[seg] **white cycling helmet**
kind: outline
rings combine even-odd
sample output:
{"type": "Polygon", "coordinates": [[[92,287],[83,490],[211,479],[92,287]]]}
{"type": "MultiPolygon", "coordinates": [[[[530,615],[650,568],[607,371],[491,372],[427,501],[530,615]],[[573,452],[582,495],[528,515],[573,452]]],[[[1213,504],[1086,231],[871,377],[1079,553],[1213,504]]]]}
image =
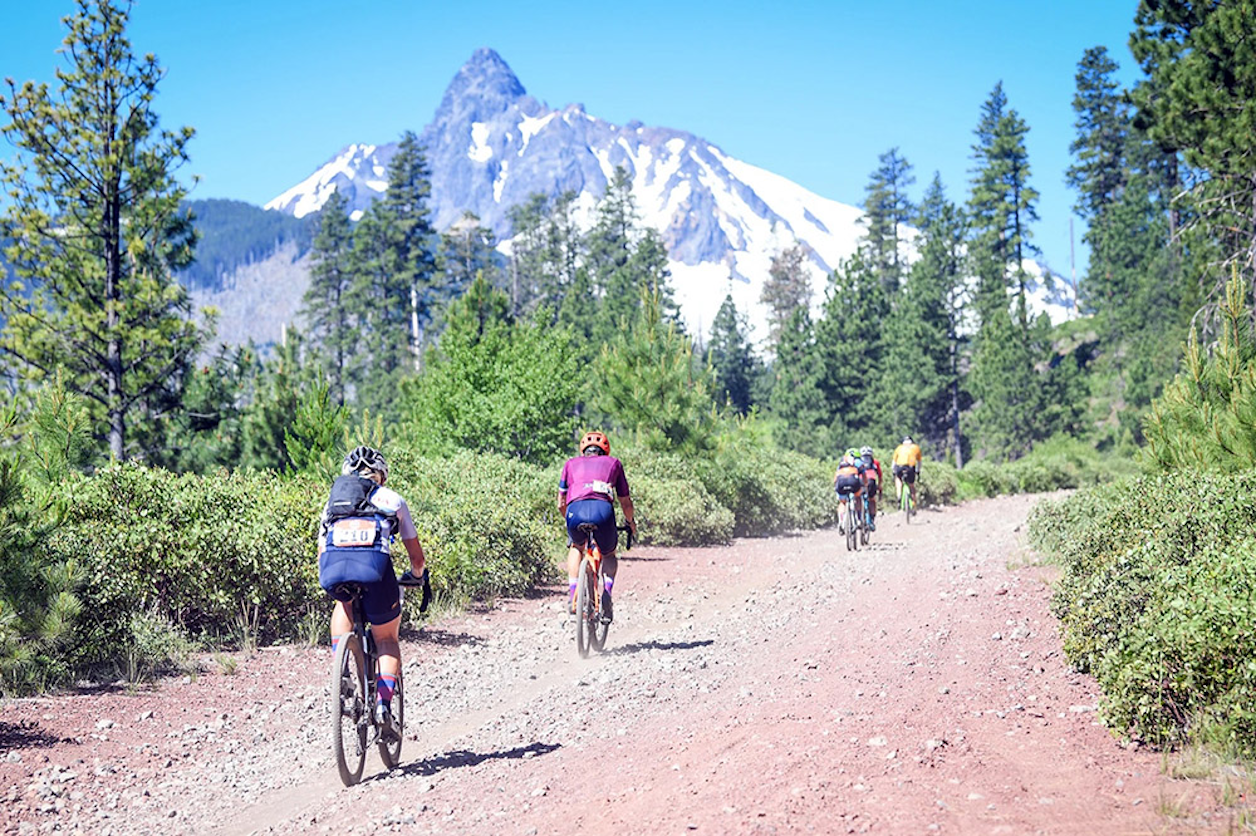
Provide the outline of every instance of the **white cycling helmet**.
{"type": "Polygon", "coordinates": [[[873,457],[873,449],[869,446],[865,446],[860,449],[860,453],[861,457],[873,457]]]}
{"type": "Polygon", "coordinates": [[[377,471],[386,479],[388,474],[388,465],[382,454],[377,450],[368,446],[358,446],[348,453],[345,457],[342,464],[342,475],[347,475],[359,471],[364,468],[377,471]]]}

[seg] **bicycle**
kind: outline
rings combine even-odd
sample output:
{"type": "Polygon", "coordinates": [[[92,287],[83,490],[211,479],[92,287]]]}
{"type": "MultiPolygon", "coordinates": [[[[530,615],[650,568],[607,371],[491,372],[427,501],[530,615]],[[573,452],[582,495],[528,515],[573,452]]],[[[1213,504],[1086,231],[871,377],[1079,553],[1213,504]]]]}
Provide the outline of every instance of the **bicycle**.
{"type": "Polygon", "coordinates": [[[844,526],[846,538],[846,546],[849,551],[854,551],[858,549],[860,535],[858,517],[855,510],[855,504],[859,497],[855,493],[843,494],[838,494],[845,497],[845,521],[844,526]]]}
{"type": "Polygon", "coordinates": [[[916,514],[915,504],[912,498],[911,486],[904,482],[900,482],[900,508],[905,514],[904,520],[910,525],[911,518],[916,514]]]}
{"type": "Polygon", "coordinates": [[[861,507],[858,515],[860,532],[860,544],[866,546],[870,543],[871,523],[869,504],[866,498],[861,498],[861,507]]]}
{"type": "MultiPolygon", "coordinates": [[[[369,743],[375,741],[383,764],[390,770],[399,766],[404,730],[405,703],[402,671],[398,671],[390,706],[396,729],[395,733],[380,727],[374,716],[379,674],[379,659],[370,623],[366,623],[360,603],[366,591],[364,583],[346,582],[335,586],[332,591],[335,597],[345,600],[353,619],[353,631],[339,637],[334,659],[330,691],[330,712],[333,722],[333,748],[338,772],[344,786],[351,786],[360,780],[369,743]]],[[[419,579],[407,571],[400,582],[403,586],[423,585],[424,589],[420,610],[424,612],[431,595],[427,572],[419,579]]]]}
{"type": "MultiPolygon", "coordinates": [[[[579,567],[576,596],[576,642],[579,655],[586,659],[592,649],[603,651],[611,622],[602,618],[602,592],[605,588],[605,580],[602,563],[602,554],[594,536],[597,527],[591,523],[583,523],[577,528],[586,535],[586,548],[579,567]]],[[[633,534],[629,526],[616,526],[616,532],[624,531],[628,533],[625,551],[632,550],[633,534]]]]}

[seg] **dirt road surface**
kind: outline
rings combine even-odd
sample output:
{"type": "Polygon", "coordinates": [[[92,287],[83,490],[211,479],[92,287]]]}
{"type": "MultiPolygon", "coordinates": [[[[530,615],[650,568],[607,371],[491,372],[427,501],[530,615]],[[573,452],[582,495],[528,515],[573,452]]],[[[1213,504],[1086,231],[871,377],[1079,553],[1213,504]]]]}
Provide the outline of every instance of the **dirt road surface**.
{"type": "Polygon", "coordinates": [[[233,672],[208,659],[198,675],[139,689],[116,686],[4,703],[0,715],[0,833],[165,834],[458,834],[1117,833],[1229,832],[1246,827],[1248,800],[1214,782],[1168,778],[1158,752],[1124,746],[1096,721],[1097,686],[1068,667],[1049,608],[1049,571],[1035,566],[1021,539],[1032,497],[1011,497],[922,512],[909,526],[897,515],[883,516],[870,546],[851,554],[832,530],[703,549],[637,548],[623,559],[607,652],[580,660],[561,589],[445,618],[414,632],[403,645],[408,704],[402,767],[388,773],[372,750],[360,785],[341,787],[330,754],[327,698],[328,648],[271,648],[240,658],[233,672]]]}

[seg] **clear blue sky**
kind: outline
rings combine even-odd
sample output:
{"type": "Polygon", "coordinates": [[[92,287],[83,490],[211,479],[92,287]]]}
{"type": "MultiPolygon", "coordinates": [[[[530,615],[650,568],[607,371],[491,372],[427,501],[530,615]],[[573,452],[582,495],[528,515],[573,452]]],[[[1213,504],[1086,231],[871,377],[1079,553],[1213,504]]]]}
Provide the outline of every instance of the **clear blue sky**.
{"type": "MultiPolygon", "coordinates": [[[[743,160],[778,173],[825,197],[857,205],[879,154],[896,145],[916,169],[915,197],[938,170],[953,200],[967,197],[970,146],[981,106],[998,80],[1027,125],[1033,186],[1041,192],[1034,238],[1053,270],[1068,273],[1070,217],[1074,196],[1062,183],[1074,132],[1071,105],[1076,64],[1085,48],[1104,44],[1121,66],[1121,80],[1128,85],[1139,76],[1127,47],[1136,0],[992,0],[980,2],[922,0],[692,3],[637,0],[631,3],[378,0],[363,4],[335,0],[137,0],[129,33],[136,52],[153,52],[168,71],[155,106],[165,126],[194,126],[190,171],[201,178],[192,196],[239,198],[259,205],[299,182],[348,142],[385,143],[428,123],[449,80],[477,47],[492,46],[507,61],[531,94],[555,107],[581,101],[589,112],[618,124],[633,120],[691,131],[743,160]]],[[[51,81],[72,0],[5,0],[0,39],[0,77],[51,81]]],[[[1085,268],[1077,225],[1078,273],[1085,268]]]]}

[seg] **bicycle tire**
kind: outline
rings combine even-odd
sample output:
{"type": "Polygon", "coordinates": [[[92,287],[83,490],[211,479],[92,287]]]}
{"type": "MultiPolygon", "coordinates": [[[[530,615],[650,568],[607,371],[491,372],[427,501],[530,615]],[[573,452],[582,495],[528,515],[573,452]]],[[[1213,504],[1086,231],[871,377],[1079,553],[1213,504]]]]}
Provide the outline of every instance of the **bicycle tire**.
{"type": "Polygon", "coordinates": [[[594,578],[594,592],[598,597],[599,605],[594,608],[593,620],[590,625],[592,648],[600,652],[604,649],[609,630],[609,623],[602,622],[601,615],[600,598],[604,586],[600,574],[594,578]]]}
{"type": "Polygon", "coordinates": [[[404,713],[405,707],[404,698],[403,675],[400,669],[397,674],[396,683],[390,704],[390,708],[398,730],[398,737],[386,739],[381,733],[378,743],[379,754],[386,767],[391,770],[399,766],[402,744],[404,736],[404,713]]]}
{"type": "Polygon", "coordinates": [[[846,544],[848,551],[853,551],[857,549],[857,534],[854,523],[854,516],[850,509],[852,500],[848,499],[847,506],[845,526],[846,530],[846,544]]]}
{"type": "Polygon", "coordinates": [[[592,586],[596,579],[592,570],[591,560],[586,556],[582,558],[578,575],[578,582],[576,594],[576,640],[578,652],[582,658],[588,656],[591,648],[593,619],[595,615],[596,607],[592,598],[592,586]]]}
{"type": "Polygon", "coordinates": [[[333,722],[332,747],[339,775],[344,786],[352,786],[360,780],[363,770],[367,746],[367,709],[364,655],[357,636],[353,634],[345,634],[339,638],[335,655],[329,693],[329,713],[333,722]]]}
{"type": "Polygon", "coordinates": [[[861,509],[859,516],[860,522],[860,541],[861,545],[868,545],[870,536],[870,531],[868,523],[867,511],[866,507],[861,509]]]}

